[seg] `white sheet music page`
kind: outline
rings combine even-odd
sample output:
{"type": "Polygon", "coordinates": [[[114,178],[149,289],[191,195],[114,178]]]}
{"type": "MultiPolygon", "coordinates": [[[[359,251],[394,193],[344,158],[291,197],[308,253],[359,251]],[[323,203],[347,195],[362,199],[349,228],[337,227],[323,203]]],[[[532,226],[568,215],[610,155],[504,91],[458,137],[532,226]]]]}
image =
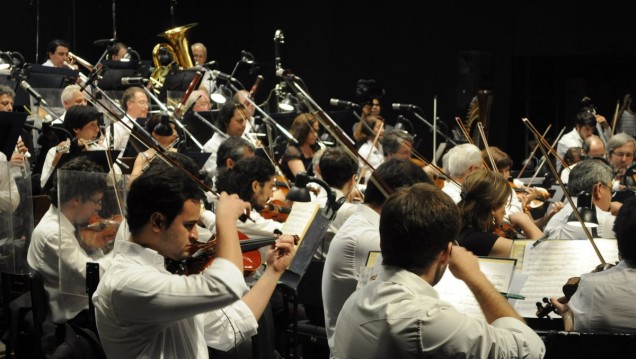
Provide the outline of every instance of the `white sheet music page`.
{"type": "MultiPolygon", "coordinates": [[[[464,282],[454,277],[449,269],[445,273],[440,282],[433,287],[439,294],[440,299],[451,304],[460,312],[475,318],[485,318],[477,301],[472,293],[464,282]]],[[[514,271],[515,263],[515,259],[481,257],[479,260],[480,269],[497,290],[501,292],[508,292],[514,271]]]]}
{"type": "Polygon", "coordinates": [[[298,247],[302,241],[310,225],[318,212],[320,208],[319,204],[315,202],[294,202],[292,206],[291,211],[281,230],[283,234],[296,235],[300,236],[300,240],[296,247],[298,247]]]}
{"type": "MultiPolygon", "coordinates": [[[[543,297],[563,297],[562,288],[569,278],[579,276],[584,273],[590,273],[600,262],[588,240],[546,240],[533,248],[531,239],[522,241],[515,241],[514,255],[524,256],[520,271],[528,278],[522,289],[520,294],[527,298],[523,300],[517,300],[513,307],[524,317],[532,318],[536,317],[536,302],[541,302],[543,297]]],[[[615,263],[618,259],[618,251],[615,239],[595,239],[596,244],[607,263],[615,263]]]]}

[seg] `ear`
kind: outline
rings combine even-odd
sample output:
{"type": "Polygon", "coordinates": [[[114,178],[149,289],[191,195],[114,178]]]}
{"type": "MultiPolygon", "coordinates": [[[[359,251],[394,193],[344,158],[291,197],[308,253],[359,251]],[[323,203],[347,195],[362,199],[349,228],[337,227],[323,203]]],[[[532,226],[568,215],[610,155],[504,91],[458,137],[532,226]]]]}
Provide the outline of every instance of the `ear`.
{"type": "Polygon", "coordinates": [[[255,180],[253,181],[252,182],[252,191],[253,193],[257,193],[260,187],[261,187],[259,182],[255,180]]]}
{"type": "Polygon", "coordinates": [[[150,221],[151,227],[154,232],[158,232],[163,229],[164,229],[165,217],[164,215],[158,212],[154,212],[150,217],[150,221]]]}
{"type": "Polygon", "coordinates": [[[449,242],[447,246],[440,254],[439,260],[441,264],[445,265],[448,264],[452,250],[453,244],[452,242],[449,242]]]}
{"type": "Polygon", "coordinates": [[[231,158],[227,158],[226,161],[226,167],[229,169],[233,168],[234,164],[234,162],[231,158]]]}
{"type": "Polygon", "coordinates": [[[76,136],[81,130],[81,129],[74,128],[73,131],[73,132],[76,136]]]}

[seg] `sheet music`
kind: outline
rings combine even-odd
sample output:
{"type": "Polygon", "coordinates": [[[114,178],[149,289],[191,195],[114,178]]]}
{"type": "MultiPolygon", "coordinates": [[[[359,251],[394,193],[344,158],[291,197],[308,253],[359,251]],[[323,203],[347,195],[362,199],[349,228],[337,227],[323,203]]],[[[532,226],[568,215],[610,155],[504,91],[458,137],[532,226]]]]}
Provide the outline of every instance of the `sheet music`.
{"type": "MultiPolygon", "coordinates": [[[[454,277],[449,269],[445,273],[440,281],[434,288],[439,294],[440,299],[452,304],[459,312],[466,314],[472,317],[485,319],[482,311],[477,301],[472,293],[464,282],[454,277]]],[[[514,271],[515,263],[515,259],[501,258],[491,258],[485,257],[479,259],[480,269],[497,290],[501,292],[508,292],[514,271]]]]}
{"type": "Polygon", "coordinates": [[[284,234],[297,235],[300,237],[300,241],[296,247],[298,247],[302,241],[309,227],[317,213],[320,207],[318,203],[314,202],[295,202],[292,206],[291,211],[281,230],[284,234]]]}
{"type": "MultiPolygon", "coordinates": [[[[522,316],[531,318],[536,317],[536,302],[541,302],[543,297],[563,297],[562,288],[569,278],[579,276],[584,273],[590,273],[600,262],[588,240],[547,240],[532,248],[533,241],[526,241],[515,241],[514,255],[521,255],[523,259],[521,270],[528,278],[520,294],[526,297],[526,299],[516,301],[515,308],[522,316]]],[[[610,239],[596,239],[595,242],[607,263],[613,263],[618,260],[618,252],[616,240],[610,239]]]]}

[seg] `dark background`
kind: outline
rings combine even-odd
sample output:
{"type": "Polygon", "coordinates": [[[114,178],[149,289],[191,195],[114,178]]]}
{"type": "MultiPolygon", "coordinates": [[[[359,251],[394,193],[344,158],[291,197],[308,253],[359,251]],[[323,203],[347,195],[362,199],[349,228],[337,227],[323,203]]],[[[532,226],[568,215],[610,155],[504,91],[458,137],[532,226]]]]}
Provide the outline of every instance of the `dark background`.
{"type": "MultiPolygon", "coordinates": [[[[422,108],[427,119],[432,119],[434,95],[438,98],[438,117],[452,127],[456,116],[466,117],[467,102],[480,87],[487,86],[495,91],[488,143],[502,148],[512,156],[517,167],[530,150],[526,146],[528,135],[520,119],[527,116],[542,131],[551,122],[553,137],[566,125],[570,131],[581,96],[590,96],[600,112],[611,122],[616,105],[636,79],[634,31],[636,25],[633,1],[429,1],[416,3],[412,0],[376,1],[191,1],[183,0],[115,1],[117,38],[138,51],[144,59],[150,59],[152,48],[161,40],[157,34],[175,26],[199,22],[187,35],[190,43],[204,42],[208,49],[208,61],[217,60],[219,70],[229,73],[239,59],[241,50],[253,53],[265,80],[256,97],[259,103],[277,82],[273,68],[275,30],[282,29],[285,37],[281,63],[304,80],[313,96],[325,110],[335,110],[328,103],[330,97],[354,101],[357,79],[374,79],[386,90],[382,112],[392,124],[398,114],[389,108],[392,102],[415,104],[422,108]]],[[[46,60],[46,43],[53,38],[61,38],[71,42],[71,51],[92,63],[96,62],[103,50],[92,45],[93,40],[113,37],[113,0],[16,0],[3,7],[1,51],[20,51],[29,63],[37,60],[41,63],[46,60]],[[39,6],[39,37],[37,30],[39,6]]],[[[416,131],[424,141],[418,150],[430,159],[432,136],[424,126],[416,122],[416,131]]],[[[257,73],[243,71],[236,74],[246,88],[251,86],[257,73]]]]}

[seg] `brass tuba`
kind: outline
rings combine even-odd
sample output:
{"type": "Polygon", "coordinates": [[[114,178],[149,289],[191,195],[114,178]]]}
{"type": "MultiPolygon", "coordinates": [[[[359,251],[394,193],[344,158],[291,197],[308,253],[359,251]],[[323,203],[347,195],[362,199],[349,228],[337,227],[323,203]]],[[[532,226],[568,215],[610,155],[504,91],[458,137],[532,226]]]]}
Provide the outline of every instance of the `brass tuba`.
{"type": "Polygon", "coordinates": [[[187,25],[176,27],[159,34],[157,36],[165,38],[170,43],[158,43],[153,49],[152,54],[153,62],[155,69],[151,75],[151,81],[156,92],[160,91],[172,64],[165,66],[161,65],[159,58],[161,48],[169,52],[174,62],[180,69],[185,69],[193,67],[194,65],[191,59],[188,41],[186,38],[187,31],[199,23],[192,23],[187,25]]]}

